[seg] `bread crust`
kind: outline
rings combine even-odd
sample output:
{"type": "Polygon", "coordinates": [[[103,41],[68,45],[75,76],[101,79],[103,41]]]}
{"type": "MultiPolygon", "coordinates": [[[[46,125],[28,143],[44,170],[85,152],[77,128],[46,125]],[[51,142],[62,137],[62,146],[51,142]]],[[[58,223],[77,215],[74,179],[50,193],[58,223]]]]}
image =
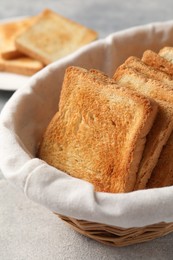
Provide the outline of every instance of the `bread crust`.
{"type": "MultiPolygon", "coordinates": [[[[161,152],[160,156],[156,165],[147,184],[147,188],[155,188],[168,186],[173,185],[173,162],[172,158],[173,144],[173,132],[172,132],[168,140],[164,146],[161,152]]],[[[145,64],[141,61],[135,57],[132,58],[129,58],[126,63],[127,66],[131,66],[138,70],[139,70],[144,73],[148,76],[167,84],[171,90],[172,88],[173,90],[173,74],[171,74],[170,66],[167,66],[167,63],[164,62],[164,71],[169,71],[169,74],[154,68],[145,64]]],[[[159,52],[159,56],[163,57],[161,58],[162,63],[163,65],[163,60],[165,59],[169,62],[173,63],[173,48],[171,47],[163,47],[159,52]]],[[[156,60],[157,59],[161,60],[160,59],[155,53],[156,60]]]]}
{"type": "Polygon", "coordinates": [[[171,75],[173,75],[173,64],[172,64],[168,61],[153,51],[149,50],[148,50],[144,52],[142,57],[142,61],[146,64],[159,70],[171,75]]]}
{"type": "Polygon", "coordinates": [[[90,182],[94,185],[96,191],[113,192],[127,192],[133,190],[136,179],[136,174],[145,144],[146,137],[152,125],[157,112],[157,105],[149,99],[132,91],[117,85],[114,80],[110,79],[105,75],[97,71],[89,71],[75,67],[69,67],[66,71],[59,104],[59,109],[48,126],[42,140],[38,154],[39,157],[55,167],[69,174],[74,177],[80,178],[90,182]]]}
{"type": "Polygon", "coordinates": [[[152,174],[147,184],[146,188],[157,188],[162,187],[169,186],[173,185],[173,158],[172,160],[173,152],[172,154],[173,148],[173,134],[172,132],[166,144],[162,150],[161,154],[157,163],[157,164],[152,172],[152,174]]]}
{"type": "Polygon", "coordinates": [[[173,79],[173,75],[168,74],[165,72],[161,71],[158,69],[149,65],[145,64],[142,60],[137,57],[133,56],[131,56],[123,63],[128,67],[130,67],[134,69],[140,73],[144,74],[149,77],[159,81],[159,80],[164,82],[165,83],[169,85],[172,85],[173,79]]]}
{"type": "Polygon", "coordinates": [[[0,56],[0,71],[9,72],[23,75],[30,76],[34,74],[43,68],[45,66],[39,61],[35,60],[28,57],[22,57],[8,60],[4,59],[0,56]]]}
{"type": "Polygon", "coordinates": [[[164,58],[168,61],[172,63],[173,63],[173,47],[167,46],[163,48],[159,51],[159,55],[164,58]]]}

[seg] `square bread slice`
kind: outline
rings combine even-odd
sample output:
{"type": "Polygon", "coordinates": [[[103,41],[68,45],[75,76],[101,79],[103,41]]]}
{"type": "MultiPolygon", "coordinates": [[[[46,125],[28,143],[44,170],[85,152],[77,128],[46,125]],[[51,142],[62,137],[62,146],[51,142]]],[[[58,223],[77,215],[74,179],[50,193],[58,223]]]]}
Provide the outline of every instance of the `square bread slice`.
{"type": "Polygon", "coordinates": [[[142,57],[142,61],[146,64],[159,70],[171,75],[173,75],[173,64],[153,51],[149,50],[148,50],[144,52],[142,57]]]}
{"type": "Polygon", "coordinates": [[[137,176],[137,180],[135,186],[135,190],[142,189],[146,188],[146,185],[151,175],[153,170],[157,163],[161,152],[163,147],[166,143],[173,129],[173,90],[169,88],[166,84],[154,79],[150,78],[144,74],[139,72],[133,68],[127,67],[126,65],[122,65],[116,70],[114,77],[118,83],[123,84],[129,84],[126,86],[148,97],[152,98],[159,104],[157,116],[154,123],[152,128],[147,137],[147,141],[145,147],[142,160],[141,160],[137,176]]]}
{"type": "MultiPolygon", "coordinates": [[[[152,173],[151,177],[148,182],[147,184],[147,188],[155,188],[173,185],[173,159],[172,161],[173,153],[173,134],[172,132],[166,144],[163,148],[157,164],[152,173]]],[[[173,63],[173,48],[171,47],[164,47],[159,51],[159,55],[163,58],[169,62],[164,62],[164,71],[166,71],[170,75],[160,72],[156,74],[163,82],[167,83],[172,90],[173,86],[173,77],[172,64],[170,67],[170,63],[173,63]],[[162,73],[162,77],[158,76],[162,73]]],[[[162,58],[162,65],[164,60],[162,58]]]]}
{"type": "Polygon", "coordinates": [[[136,179],[136,174],[145,144],[146,136],[151,128],[157,112],[157,104],[151,100],[134,92],[119,86],[112,80],[106,79],[106,76],[97,71],[89,71],[76,67],[69,67],[66,71],[62,88],[58,111],[49,124],[42,139],[38,153],[38,157],[44,160],[49,164],[69,174],[74,177],[80,178],[93,184],[96,191],[111,192],[128,192],[133,190],[136,179]]]}
{"type": "Polygon", "coordinates": [[[172,47],[167,46],[163,48],[159,51],[159,55],[172,63],[173,63],[173,47],[172,47]]]}
{"type": "Polygon", "coordinates": [[[39,61],[32,59],[28,57],[23,57],[7,60],[2,58],[0,54],[0,71],[7,72],[24,75],[29,76],[33,75],[34,74],[43,68],[43,64],[39,61]]]}
{"type": "Polygon", "coordinates": [[[172,132],[166,144],[163,148],[160,156],[156,166],[153,171],[151,176],[147,184],[146,188],[156,188],[169,186],[173,185],[173,134],[172,132]]]}
{"type": "Polygon", "coordinates": [[[63,17],[56,13],[50,10],[45,10],[40,16],[36,23],[23,33],[16,39],[16,45],[19,51],[24,53],[29,56],[39,60],[45,64],[48,64],[61,58],[73,52],[82,46],[96,39],[98,34],[94,31],[68,19],[63,17]]]}
{"type": "Polygon", "coordinates": [[[163,82],[171,87],[173,86],[173,77],[171,75],[164,72],[156,68],[146,64],[140,59],[138,57],[132,56],[128,58],[124,63],[127,67],[130,67],[136,70],[141,73],[145,74],[147,76],[156,80],[158,80],[163,81],[163,82]]]}
{"type": "Polygon", "coordinates": [[[18,35],[22,33],[30,26],[35,22],[37,18],[35,17],[30,17],[19,20],[2,24],[0,24],[0,52],[2,56],[2,58],[7,59],[12,59],[17,58],[24,55],[19,51],[17,50],[15,44],[15,40],[18,35]]]}
{"type": "MultiPolygon", "coordinates": [[[[166,144],[162,149],[160,156],[156,165],[147,184],[147,188],[152,188],[163,187],[173,185],[173,159],[172,161],[173,155],[173,132],[172,132],[166,144]]],[[[138,71],[139,72],[143,73],[149,77],[154,79],[159,80],[164,83],[171,89],[173,89],[173,78],[168,74],[145,64],[139,58],[135,57],[129,57],[125,62],[126,67],[131,67],[138,71]]],[[[163,48],[165,54],[170,48],[163,48]]]]}

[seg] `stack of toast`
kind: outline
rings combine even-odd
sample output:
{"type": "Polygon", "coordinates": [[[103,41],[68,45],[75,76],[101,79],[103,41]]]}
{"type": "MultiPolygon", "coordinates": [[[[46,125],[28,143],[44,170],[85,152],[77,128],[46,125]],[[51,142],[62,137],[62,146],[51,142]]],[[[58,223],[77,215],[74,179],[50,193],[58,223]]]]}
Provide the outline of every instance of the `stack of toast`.
{"type": "Polygon", "coordinates": [[[82,25],[68,19],[48,9],[47,9],[36,16],[22,19],[0,25],[0,71],[4,71],[9,72],[26,75],[32,75],[41,69],[46,65],[63,57],[73,52],[82,46],[96,39],[98,34],[94,31],[82,25]]]}
{"type": "Polygon", "coordinates": [[[59,109],[52,119],[45,132],[39,146],[38,157],[44,160],[51,165],[69,174],[74,177],[83,179],[92,183],[97,191],[116,193],[123,192],[128,192],[136,190],[161,187],[173,185],[173,162],[172,158],[173,152],[173,48],[165,47],[158,53],[148,50],[144,52],[142,58],[134,57],[129,57],[115,72],[112,78],[99,71],[93,69],[88,71],[84,69],[76,67],[71,67],[67,68],[64,79],[59,106],[59,109]]]}

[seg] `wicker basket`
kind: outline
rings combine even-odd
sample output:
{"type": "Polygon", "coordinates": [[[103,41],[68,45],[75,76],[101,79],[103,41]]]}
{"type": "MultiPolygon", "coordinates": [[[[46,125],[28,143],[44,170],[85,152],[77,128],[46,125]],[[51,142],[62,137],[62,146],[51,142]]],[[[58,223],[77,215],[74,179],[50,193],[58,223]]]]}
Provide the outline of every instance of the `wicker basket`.
{"type": "Polygon", "coordinates": [[[169,233],[173,232],[173,223],[160,223],[138,228],[123,228],[111,226],[108,225],[91,222],[81,220],[77,220],[73,218],[66,217],[55,213],[58,216],[75,230],[81,234],[104,244],[110,245],[112,246],[121,247],[140,243],[149,241],[163,236],[168,234],[169,233]]]}

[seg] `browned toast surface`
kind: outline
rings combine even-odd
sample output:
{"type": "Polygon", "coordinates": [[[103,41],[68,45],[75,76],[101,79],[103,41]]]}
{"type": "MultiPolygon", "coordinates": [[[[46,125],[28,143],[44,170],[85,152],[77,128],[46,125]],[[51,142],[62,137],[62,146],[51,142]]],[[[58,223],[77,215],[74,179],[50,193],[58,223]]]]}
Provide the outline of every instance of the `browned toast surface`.
{"type": "Polygon", "coordinates": [[[152,78],[156,80],[161,81],[171,86],[173,82],[173,76],[162,71],[161,71],[158,69],[146,64],[141,60],[137,57],[133,56],[129,57],[124,63],[127,67],[130,67],[143,74],[144,74],[150,78],[152,78]]]}
{"type": "Polygon", "coordinates": [[[152,126],[157,110],[157,105],[143,96],[126,89],[119,86],[112,80],[107,79],[106,76],[97,71],[88,71],[75,67],[71,67],[66,70],[59,106],[59,110],[55,115],[49,125],[43,137],[39,152],[39,157],[55,167],[68,173],[72,176],[83,179],[92,183],[95,187],[95,191],[116,192],[125,192],[133,190],[136,179],[136,174],[145,144],[146,136],[152,126]]]}
{"type": "Polygon", "coordinates": [[[164,58],[162,57],[158,54],[150,50],[148,50],[144,52],[142,57],[142,61],[146,64],[159,70],[171,75],[173,75],[173,64],[164,58]]]}
{"type": "Polygon", "coordinates": [[[163,48],[159,51],[159,55],[167,60],[172,63],[173,63],[173,47],[167,46],[163,48]]]}
{"type": "Polygon", "coordinates": [[[152,98],[158,103],[159,107],[158,113],[155,121],[152,128],[147,137],[147,141],[145,147],[142,159],[140,165],[138,173],[137,181],[135,185],[135,189],[142,189],[146,187],[146,184],[152,173],[152,171],[155,166],[156,165],[163,147],[166,143],[170,135],[173,128],[173,122],[172,118],[173,114],[173,91],[165,84],[157,80],[150,78],[143,74],[138,72],[134,69],[126,66],[122,64],[116,72],[114,76],[117,82],[128,85],[126,86],[147,96],[148,97],[152,98]]]}
{"type": "Polygon", "coordinates": [[[173,133],[172,133],[169,138],[166,144],[163,149],[157,164],[152,173],[151,177],[148,182],[147,184],[147,188],[157,188],[162,187],[169,186],[173,185],[173,133]]]}
{"type": "MultiPolygon", "coordinates": [[[[152,188],[168,186],[173,185],[173,159],[172,161],[173,155],[173,134],[172,132],[168,140],[164,146],[162,150],[157,163],[155,167],[147,184],[147,188],[152,188]]],[[[131,57],[126,61],[126,65],[132,67],[145,74],[149,77],[159,80],[167,84],[170,88],[171,89],[173,89],[173,80],[172,75],[166,73],[157,69],[152,67],[145,64],[139,59],[135,57],[131,57]]],[[[171,47],[164,47],[159,51],[159,55],[170,62],[173,62],[173,48],[171,47]]],[[[164,65],[166,68],[166,63],[164,65]]],[[[169,70],[169,65],[167,69],[169,70]]]]}

